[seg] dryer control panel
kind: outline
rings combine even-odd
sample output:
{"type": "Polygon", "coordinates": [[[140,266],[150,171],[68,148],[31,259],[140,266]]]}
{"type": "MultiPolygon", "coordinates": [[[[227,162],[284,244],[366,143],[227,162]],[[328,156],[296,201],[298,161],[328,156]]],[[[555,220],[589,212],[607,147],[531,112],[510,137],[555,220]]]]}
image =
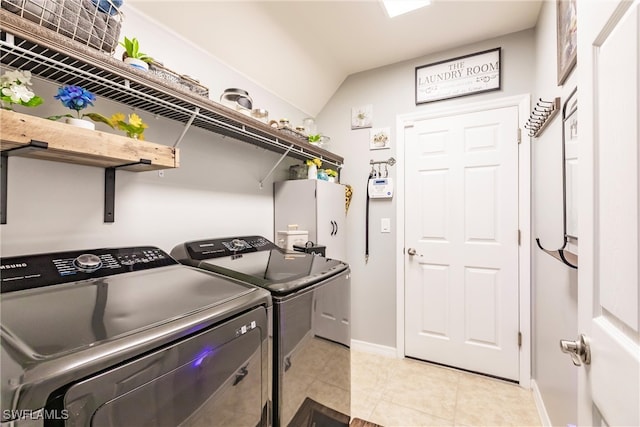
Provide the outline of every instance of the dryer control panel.
{"type": "Polygon", "coordinates": [[[179,260],[186,259],[201,260],[239,255],[246,253],[276,249],[279,249],[274,243],[261,236],[243,236],[237,237],[210,239],[188,242],[173,249],[171,255],[179,260]]]}
{"type": "Polygon", "coordinates": [[[0,258],[0,272],[1,278],[0,287],[1,293],[66,283],[74,281],[96,278],[176,264],[178,263],[161,249],[154,247],[131,247],[127,248],[109,248],[51,253],[0,258]]]}

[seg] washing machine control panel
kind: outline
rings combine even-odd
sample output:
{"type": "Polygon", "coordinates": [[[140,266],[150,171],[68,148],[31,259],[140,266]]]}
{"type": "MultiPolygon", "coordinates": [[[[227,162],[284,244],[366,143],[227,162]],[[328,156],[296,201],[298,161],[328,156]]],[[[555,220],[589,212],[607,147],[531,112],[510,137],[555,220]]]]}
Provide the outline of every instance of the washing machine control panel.
{"type": "Polygon", "coordinates": [[[128,247],[130,248],[100,249],[19,256],[0,259],[1,285],[0,289],[2,293],[101,277],[177,264],[177,262],[161,249],[154,247],[128,247]]]}
{"type": "Polygon", "coordinates": [[[207,259],[241,255],[246,253],[276,249],[278,248],[274,243],[261,236],[243,236],[239,237],[234,237],[215,239],[209,239],[185,243],[189,258],[195,260],[203,260],[207,259]]]}

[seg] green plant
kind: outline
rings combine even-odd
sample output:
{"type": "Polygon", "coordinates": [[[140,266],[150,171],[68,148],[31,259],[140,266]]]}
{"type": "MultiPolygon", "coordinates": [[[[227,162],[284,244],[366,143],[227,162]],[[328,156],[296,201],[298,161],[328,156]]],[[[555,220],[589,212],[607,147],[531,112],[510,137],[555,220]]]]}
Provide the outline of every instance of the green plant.
{"type": "Polygon", "coordinates": [[[313,158],[315,159],[311,159],[305,160],[305,164],[308,166],[310,166],[314,165],[319,168],[322,164],[322,161],[318,158],[313,158]]]}
{"type": "Polygon", "coordinates": [[[310,135],[308,136],[308,140],[310,143],[313,142],[319,142],[321,140],[321,136],[320,134],[316,134],[314,135],[310,135]]]}
{"type": "Polygon", "coordinates": [[[148,127],[137,114],[133,113],[128,116],[128,120],[129,121],[125,120],[125,115],[122,113],[116,113],[110,118],[110,122],[113,128],[116,128],[126,132],[128,137],[141,140],[144,140],[144,130],[148,127]]]}
{"type": "Polygon", "coordinates": [[[326,174],[330,177],[336,177],[338,176],[338,172],[336,170],[330,169],[325,169],[326,174]]]}
{"type": "Polygon", "coordinates": [[[139,42],[136,37],[130,39],[125,36],[123,41],[119,43],[125,50],[125,52],[123,55],[123,59],[126,57],[136,58],[148,63],[153,62],[153,58],[144,53],[140,52],[139,47],[139,42]]]}

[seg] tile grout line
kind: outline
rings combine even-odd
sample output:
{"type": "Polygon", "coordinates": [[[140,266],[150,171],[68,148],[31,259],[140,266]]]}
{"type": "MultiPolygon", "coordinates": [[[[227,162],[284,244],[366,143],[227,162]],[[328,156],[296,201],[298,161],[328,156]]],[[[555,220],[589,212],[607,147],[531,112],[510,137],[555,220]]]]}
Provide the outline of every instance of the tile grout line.
{"type": "Polygon", "coordinates": [[[458,400],[460,391],[461,375],[459,372],[457,376],[456,389],[456,393],[454,411],[452,423],[454,425],[456,425],[456,421],[458,417],[458,400]]]}

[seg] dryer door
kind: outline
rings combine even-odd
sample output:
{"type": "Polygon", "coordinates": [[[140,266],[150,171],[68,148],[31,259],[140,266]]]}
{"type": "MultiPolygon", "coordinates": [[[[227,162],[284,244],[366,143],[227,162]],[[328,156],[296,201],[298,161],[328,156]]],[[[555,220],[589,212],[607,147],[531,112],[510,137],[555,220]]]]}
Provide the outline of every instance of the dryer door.
{"type": "Polygon", "coordinates": [[[64,397],[64,405],[71,415],[67,425],[89,425],[97,427],[130,425],[134,426],[267,426],[268,374],[267,318],[265,309],[256,309],[221,325],[162,349],[71,386],[64,397]]]}

